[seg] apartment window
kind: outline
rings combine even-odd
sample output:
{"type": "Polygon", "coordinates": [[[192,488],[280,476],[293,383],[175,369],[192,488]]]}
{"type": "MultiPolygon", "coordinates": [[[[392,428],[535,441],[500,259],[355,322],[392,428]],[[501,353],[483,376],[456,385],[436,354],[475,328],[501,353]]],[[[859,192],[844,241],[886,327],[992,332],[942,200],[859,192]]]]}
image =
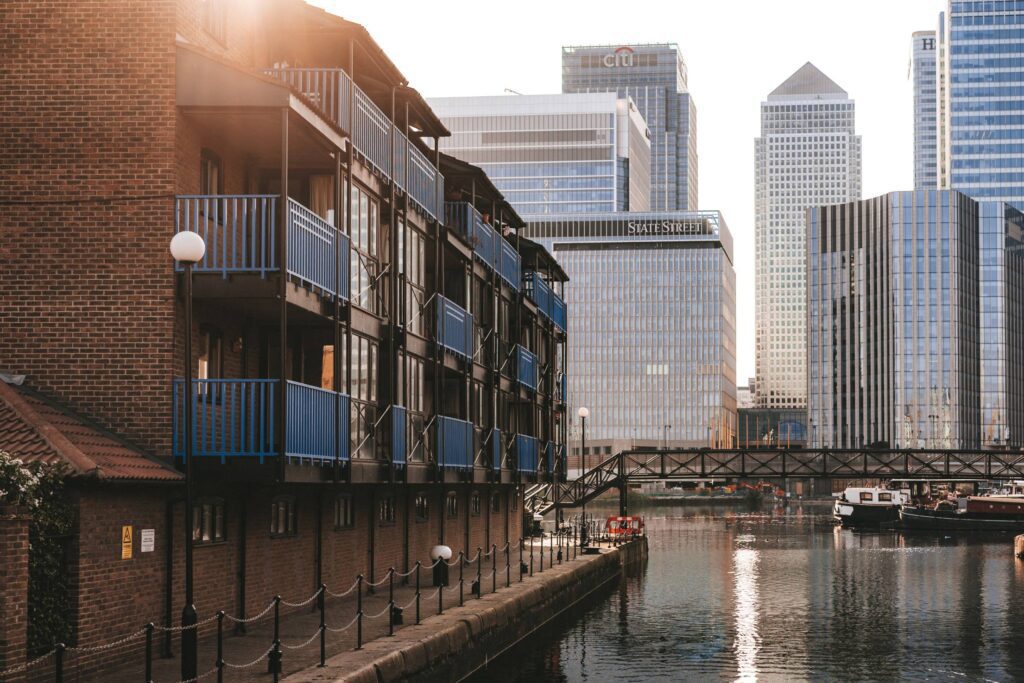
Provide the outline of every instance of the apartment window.
{"type": "Polygon", "coordinates": [[[201,380],[222,378],[222,334],[219,329],[209,326],[203,326],[200,330],[200,346],[198,359],[197,378],[201,380]]]}
{"type": "Polygon", "coordinates": [[[334,524],[336,529],[344,529],[353,528],[355,524],[354,504],[352,494],[340,494],[335,498],[334,517],[334,524]]]}
{"type": "Polygon", "coordinates": [[[474,516],[479,516],[481,512],[481,497],[479,492],[473,492],[471,496],[470,506],[471,508],[471,514],[474,516]]]}
{"type": "Polygon", "coordinates": [[[272,537],[293,536],[297,534],[297,525],[296,504],[294,496],[278,496],[273,499],[271,506],[270,533],[272,537]]]}
{"type": "Polygon", "coordinates": [[[394,496],[391,495],[381,498],[378,504],[378,520],[380,525],[389,525],[395,523],[395,501],[394,496]]]}
{"type": "Polygon", "coordinates": [[[227,0],[202,0],[202,7],[201,7],[203,27],[205,31],[222,44],[226,43],[226,20],[227,14],[226,10],[227,0]]]}
{"type": "Polygon", "coordinates": [[[500,514],[501,510],[501,495],[498,493],[492,493],[490,498],[491,502],[491,512],[496,514],[500,514]]]}
{"type": "Polygon", "coordinates": [[[378,291],[376,285],[376,277],[378,269],[378,251],[379,205],[375,198],[358,186],[352,185],[349,197],[349,209],[351,213],[351,232],[350,239],[352,251],[350,255],[351,299],[353,303],[372,313],[378,313],[378,291]]]}
{"type": "Polygon", "coordinates": [[[206,149],[201,151],[200,168],[200,186],[199,193],[205,195],[214,195],[221,194],[223,190],[223,182],[222,163],[220,157],[210,150],[206,149]]]}
{"type": "Polygon", "coordinates": [[[456,492],[448,492],[446,499],[446,510],[448,518],[454,518],[458,516],[458,497],[456,492]]]}
{"type": "Polygon", "coordinates": [[[193,544],[197,545],[221,543],[225,541],[224,520],[224,500],[216,498],[201,499],[193,504],[193,531],[192,536],[193,544]]]}
{"type": "Polygon", "coordinates": [[[429,516],[429,501],[427,495],[422,493],[416,495],[414,502],[414,508],[415,520],[418,522],[424,522],[428,520],[429,516]]]}

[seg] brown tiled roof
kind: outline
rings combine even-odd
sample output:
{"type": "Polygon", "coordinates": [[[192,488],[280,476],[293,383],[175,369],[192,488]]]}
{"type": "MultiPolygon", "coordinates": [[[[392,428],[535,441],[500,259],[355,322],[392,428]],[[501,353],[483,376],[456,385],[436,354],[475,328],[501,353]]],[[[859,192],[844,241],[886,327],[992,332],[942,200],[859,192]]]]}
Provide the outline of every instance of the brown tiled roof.
{"type": "Polygon", "coordinates": [[[111,480],[160,481],[176,481],[182,479],[181,474],[168,465],[136,448],[131,447],[83,418],[59,407],[30,390],[12,386],[0,380],[0,448],[27,462],[40,461],[50,463],[65,462],[75,475],[111,480]]]}

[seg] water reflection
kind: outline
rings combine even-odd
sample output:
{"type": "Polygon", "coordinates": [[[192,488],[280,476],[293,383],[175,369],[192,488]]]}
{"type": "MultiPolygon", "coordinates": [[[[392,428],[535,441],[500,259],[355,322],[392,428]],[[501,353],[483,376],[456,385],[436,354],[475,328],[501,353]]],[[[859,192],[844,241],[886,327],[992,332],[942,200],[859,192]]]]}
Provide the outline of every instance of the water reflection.
{"type": "Polygon", "coordinates": [[[480,681],[536,681],[785,680],[1024,680],[1024,562],[1013,560],[1011,537],[963,538],[892,533],[856,533],[832,527],[828,508],[811,506],[744,513],[673,507],[645,509],[651,547],[649,565],[579,614],[549,630],[479,674],[480,681]]]}

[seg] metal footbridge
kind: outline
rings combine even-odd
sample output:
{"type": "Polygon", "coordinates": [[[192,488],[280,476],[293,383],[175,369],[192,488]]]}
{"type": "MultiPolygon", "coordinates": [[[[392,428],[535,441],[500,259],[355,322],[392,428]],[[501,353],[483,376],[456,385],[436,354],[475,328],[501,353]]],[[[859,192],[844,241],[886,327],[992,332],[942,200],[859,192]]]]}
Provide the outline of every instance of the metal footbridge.
{"type": "Polygon", "coordinates": [[[653,451],[623,451],[610,457],[572,481],[536,484],[525,491],[525,507],[528,512],[544,514],[556,506],[575,507],[583,505],[612,488],[618,488],[621,514],[626,514],[626,489],[630,482],[740,478],[855,478],[948,480],[953,479],[1024,479],[1024,451],[901,449],[720,449],[701,448],[653,451]]]}

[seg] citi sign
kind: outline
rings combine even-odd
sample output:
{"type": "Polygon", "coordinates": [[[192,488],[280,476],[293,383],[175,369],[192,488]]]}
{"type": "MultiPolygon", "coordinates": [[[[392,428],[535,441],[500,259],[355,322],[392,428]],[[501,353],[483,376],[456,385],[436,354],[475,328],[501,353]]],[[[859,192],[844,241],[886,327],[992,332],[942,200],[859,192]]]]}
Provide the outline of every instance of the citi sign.
{"type": "Polygon", "coordinates": [[[615,48],[614,52],[604,55],[602,62],[604,66],[608,68],[623,67],[630,67],[634,66],[634,51],[631,47],[624,47],[615,48]]]}

